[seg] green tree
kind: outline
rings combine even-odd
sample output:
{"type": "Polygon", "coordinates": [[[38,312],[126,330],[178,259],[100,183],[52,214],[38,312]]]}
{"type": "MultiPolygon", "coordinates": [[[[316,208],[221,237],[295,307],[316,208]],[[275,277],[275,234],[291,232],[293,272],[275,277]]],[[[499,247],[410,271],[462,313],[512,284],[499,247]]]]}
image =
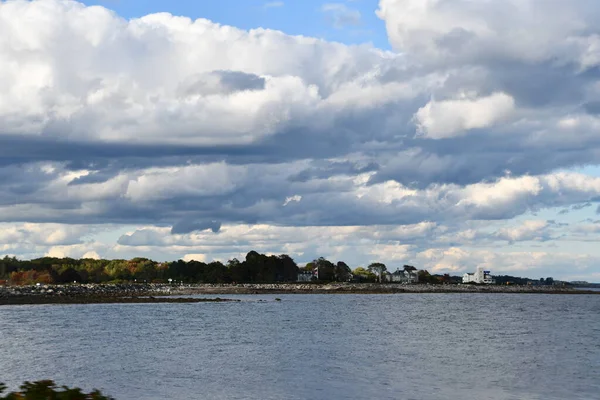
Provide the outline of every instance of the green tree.
{"type": "Polygon", "coordinates": [[[86,259],[81,262],[78,272],[84,280],[88,282],[99,283],[107,281],[109,279],[108,275],[104,272],[104,268],[108,265],[109,261],[105,260],[86,259]]]}
{"type": "Polygon", "coordinates": [[[227,266],[228,272],[232,282],[249,282],[249,275],[246,267],[244,263],[241,262],[236,258],[228,261],[227,266]]]}
{"type": "Polygon", "coordinates": [[[129,261],[129,268],[134,278],[139,281],[149,281],[153,280],[156,276],[156,265],[157,263],[153,261],[146,258],[135,258],[129,261]]]}
{"type": "Polygon", "coordinates": [[[313,261],[314,266],[317,271],[317,276],[318,280],[323,281],[335,281],[335,265],[331,262],[323,257],[321,257],[318,259],[313,261]]]}
{"type": "Polygon", "coordinates": [[[128,267],[128,260],[111,260],[105,267],[105,273],[109,278],[111,280],[131,280],[132,276],[130,269],[128,267]]]}
{"type": "Polygon", "coordinates": [[[353,274],[355,278],[361,282],[376,282],[377,278],[377,276],[373,273],[369,271],[362,267],[357,267],[356,269],[352,271],[353,274]]]}
{"type": "Polygon", "coordinates": [[[206,264],[204,276],[205,282],[212,283],[228,283],[229,279],[227,268],[223,263],[216,261],[206,264]]]}
{"type": "Polygon", "coordinates": [[[336,264],[335,269],[335,279],[340,282],[345,282],[349,281],[352,277],[352,272],[350,268],[345,262],[340,261],[336,264]]]}
{"type": "Polygon", "coordinates": [[[9,263],[7,262],[8,256],[5,256],[5,258],[1,260],[0,261],[0,279],[7,279],[8,277],[9,267],[9,263]]]}
{"type": "Polygon", "coordinates": [[[294,282],[297,280],[299,269],[296,263],[289,255],[283,254],[278,257],[279,261],[278,276],[278,280],[286,282],[294,282]]]}
{"type": "Polygon", "coordinates": [[[437,284],[441,283],[441,279],[439,277],[432,275],[426,270],[419,270],[418,273],[418,278],[420,283],[424,283],[437,284]]]}
{"type": "Polygon", "coordinates": [[[386,265],[382,263],[371,263],[367,268],[367,270],[376,275],[379,282],[382,282],[382,278],[387,269],[386,265]]]}
{"type": "Polygon", "coordinates": [[[6,391],[6,385],[0,384],[0,400],[115,400],[112,398],[104,395],[96,389],[89,393],[85,393],[79,388],[71,388],[64,386],[59,388],[52,380],[46,380],[35,382],[26,382],[20,386],[20,391],[8,393],[6,396],[1,395],[6,391]]]}
{"type": "Polygon", "coordinates": [[[308,262],[304,267],[300,268],[303,271],[308,272],[312,272],[315,270],[315,266],[316,267],[314,262],[308,262]]]}
{"type": "Polygon", "coordinates": [[[57,283],[65,283],[78,282],[82,282],[82,278],[76,269],[71,266],[67,266],[66,268],[62,268],[58,270],[58,276],[53,280],[57,283]]]}

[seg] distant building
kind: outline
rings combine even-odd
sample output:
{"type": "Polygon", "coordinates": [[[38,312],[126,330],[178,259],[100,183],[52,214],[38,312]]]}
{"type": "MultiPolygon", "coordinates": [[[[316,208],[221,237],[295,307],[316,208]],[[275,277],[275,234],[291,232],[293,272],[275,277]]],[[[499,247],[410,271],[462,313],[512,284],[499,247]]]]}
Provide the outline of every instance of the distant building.
{"type": "Polygon", "coordinates": [[[315,276],[314,272],[310,271],[302,271],[302,270],[298,272],[297,278],[297,282],[308,282],[312,281],[315,276]]]}
{"type": "Polygon", "coordinates": [[[496,282],[491,275],[490,271],[486,271],[483,267],[477,267],[476,273],[465,273],[463,276],[463,283],[468,283],[489,284],[493,284],[496,282]]]}
{"type": "Polygon", "coordinates": [[[404,283],[409,284],[418,283],[419,278],[418,277],[418,272],[415,267],[409,266],[404,266],[403,270],[398,269],[393,273],[386,273],[385,278],[386,282],[397,283],[404,283]]]}

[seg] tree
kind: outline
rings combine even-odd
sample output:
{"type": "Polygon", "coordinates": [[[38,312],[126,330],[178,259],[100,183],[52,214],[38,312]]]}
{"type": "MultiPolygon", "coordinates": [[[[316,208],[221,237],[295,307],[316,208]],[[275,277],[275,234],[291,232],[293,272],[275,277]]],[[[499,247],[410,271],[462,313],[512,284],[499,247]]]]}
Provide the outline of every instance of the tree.
{"type": "Polygon", "coordinates": [[[131,272],[128,267],[128,260],[111,260],[105,267],[105,272],[111,280],[131,280],[132,277],[131,272]]]}
{"type": "Polygon", "coordinates": [[[303,271],[308,272],[312,272],[314,271],[316,267],[314,263],[315,262],[308,262],[304,267],[300,268],[303,271]]]}
{"type": "Polygon", "coordinates": [[[295,282],[297,280],[299,269],[296,263],[290,256],[284,254],[279,256],[279,276],[281,279],[281,281],[291,282],[295,282]]]}
{"type": "Polygon", "coordinates": [[[377,278],[377,276],[373,273],[369,271],[362,267],[358,267],[353,271],[352,272],[355,278],[356,279],[361,282],[376,282],[377,278]]]}
{"type": "Polygon", "coordinates": [[[7,262],[5,261],[8,257],[7,256],[3,259],[5,260],[0,260],[0,279],[8,278],[7,277],[8,273],[8,269],[9,267],[7,262]]]}
{"type": "Polygon", "coordinates": [[[228,261],[227,266],[228,271],[232,282],[249,282],[249,276],[247,268],[245,263],[240,262],[237,258],[228,261]]]}
{"type": "Polygon", "coordinates": [[[321,257],[318,259],[313,261],[314,266],[317,270],[317,276],[318,280],[323,281],[335,281],[335,265],[323,257],[321,257]]]}
{"type": "Polygon", "coordinates": [[[419,270],[418,273],[419,282],[423,283],[438,284],[442,281],[439,277],[432,275],[426,270],[419,270]]]}
{"type": "Polygon", "coordinates": [[[79,388],[69,388],[65,386],[59,388],[53,381],[49,380],[34,382],[26,382],[20,386],[20,391],[8,393],[6,396],[2,396],[7,386],[0,383],[0,400],[115,400],[110,397],[104,396],[99,390],[94,390],[89,393],[85,393],[79,388]]]}
{"type": "Polygon", "coordinates": [[[351,280],[352,276],[352,272],[350,268],[345,262],[340,261],[336,264],[335,269],[335,279],[340,282],[346,282],[351,280]]]}
{"type": "Polygon", "coordinates": [[[156,265],[157,263],[153,261],[146,258],[133,258],[129,263],[133,271],[133,275],[136,280],[150,281],[156,277],[156,265]]]}
{"type": "Polygon", "coordinates": [[[54,283],[53,276],[52,278],[51,274],[45,271],[38,271],[32,269],[25,271],[15,271],[10,274],[10,283],[17,285],[30,285],[36,283],[50,284],[54,283]]]}
{"type": "Polygon", "coordinates": [[[387,267],[382,263],[371,263],[367,268],[368,270],[376,275],[379,282],[382,282],[382,278],[384,273],[387,271],[387,267]]]}
{"type": "Polygon", "coordinates": [[[213,283],[226,283],[230,280],[227,273],[227,269],[225,265],[218,261],[214,261],[206,265],[206,268],[204,276],[206,282],[213,283]]]}
{"type": "Polygon", "coordinates": [[[255,251],[250,251],[246,256],[243,266],[245,268],[246,280],[248,282],[258,282],[269,283],[275,281],[275,266],[268,258],[268,257],[255,251]]]}
{"type": "Polygon", "coordinates": [[[55,279],[56,284],[57,283],[65,283],[78,282],[82,282],[82,280],[81,276],[74,268],[69,266],[69,267],[63,269],[58,275],[55,279]]]}

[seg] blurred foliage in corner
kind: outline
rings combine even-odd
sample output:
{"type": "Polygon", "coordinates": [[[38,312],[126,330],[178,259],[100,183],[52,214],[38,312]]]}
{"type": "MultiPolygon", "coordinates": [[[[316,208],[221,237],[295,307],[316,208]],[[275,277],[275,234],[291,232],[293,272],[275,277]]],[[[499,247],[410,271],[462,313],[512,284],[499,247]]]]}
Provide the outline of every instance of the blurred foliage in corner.
{"type": "Polygon", "coordinates": [[[0,383],[0,400],[114,400],[113,398],[102,395],[100,391],[94,390],[89,393],[84,393],[80,388],[69,388],[65,386],[59,387],[51,380],[46,380],[35,382],[26,382],[20,387],[20,391],[16,392],[12,392],[5,395],[6,386],[0,383]]]}

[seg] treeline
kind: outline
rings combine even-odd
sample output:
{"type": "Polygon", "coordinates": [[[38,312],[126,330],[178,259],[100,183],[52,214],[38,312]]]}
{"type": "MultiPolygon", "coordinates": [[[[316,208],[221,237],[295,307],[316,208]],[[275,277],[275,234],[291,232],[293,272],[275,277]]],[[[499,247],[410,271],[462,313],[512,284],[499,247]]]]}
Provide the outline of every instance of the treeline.
{"type": "Polygon", "coordinates": [[[334,263],[322,257],[311,262],[301,269],[289,255],[268,256],[251,250],[242,261],[234,258],[225,264],[218,261],[207,263],[196,261],[157,262],[146,258],[136,258],[129,260],[79,259],[45,257],[32,260],[20,260],[14,257],[5,257],[0,260],[0,283],[8,283],[16,285],[42,284],[89,283],[146,282],[165,283],[171,281],[189,283],[261,283],[296,282],[301,271],[308,275],[309,280],[324,282],[338,281],[377,282],[377,277],[373,272],[373,266],[384,264],[375,263],[367,268],[359,267],[352,271],[344,261],[334,263]]]}
{"type": "MultiPolygon", "coordinates": [[[[8,283],[16,285],[42,284],[87,283],[145,282],[165,283],[171,281],[189,283],[260,283],[297,282],[299,273],[304,275],[304,281],[333,282],[378,282],[380,275],[388,269],[384,264],[374,263],[365,268],[359,266],[353,270],[343,261],[334,263],[322,257],[314,260],[301,269],[289,255],[268,256],[251,250],[243,261],[233,259],[224,264],[218,261],[207,263],[196,261],[157,262],[146,258],[136,258],[129,260],[108,260],[61,258],[44,257],[32,260],[22,260],[6,256],[0,260],[0,283],[8,283]]],[[[426,283],[451,283],[452,278],[448,276],[434,276],[425,271],[419,271],[420,281],[426,283]]]]}
{"type": "Polygon", "coordinates": [[[517,277],[505,275],[501,275],[497,276],[493,276],[496,281],[496,284],[503,285],[523,285],[546,286],[550,286],[558,284],[563,285],[569,284],[567,282],[555,281],[552,277],[544,278],[537,280],[526,278],[517,277]]]}
{"type": "Polygon", "coordinates": [[[244,262],[234,259],[224,264],[218,261],[207,263],[196,261],[157,262],[146,258],[136,258],[129,260],[80,259],[47,257],[31,260],[22,260],[12,257],[0,258],[0,280],[17,285],[40,283],[48,284],[77,283],[139,282],[166,282],[170,280],[189,283],[229,283],[234,282],[255,283],[288,282],[296,281],[299,269],[294,260],[287,255],[269,256],[252,251],[246,255],[244,262]]]}
{"type": "MultiPolygon", "coordinates": [[[[305,279],[326,282],[336,281],[341,282],[378,282],[381,275],[388,270],[383,263],[373,263],[366,267],[358,267],[353,270],[343,261],[335,263],[321,257],[300,268],[289,255],[265,255],[251,250],[243,260],[233,259],[224,264],[218,261],[207,263],[196,261],[157,262],[146,258],[136,258],[129,260],[82,259],[45,257],[32,260],[20,260],[14,257],[0,258],[0,284],[7,283],[18,285],[41,284],[88,283],[146,282],[164,283],[171,281],[189,283],[260,283],[297,282],[299,273],[304,273],[305,279]]],[[[461,277],[447,275],[434,275],[425,270],[418,270],[418,283],[441,284],[457,284],[463,281],[461,277]]],[[[513,284],[522,285],[541,284],[550,285],[555,283],[552,278],[533,281],[529,279],[509,276],[495,276],[497,284],[513,284]]]]}

